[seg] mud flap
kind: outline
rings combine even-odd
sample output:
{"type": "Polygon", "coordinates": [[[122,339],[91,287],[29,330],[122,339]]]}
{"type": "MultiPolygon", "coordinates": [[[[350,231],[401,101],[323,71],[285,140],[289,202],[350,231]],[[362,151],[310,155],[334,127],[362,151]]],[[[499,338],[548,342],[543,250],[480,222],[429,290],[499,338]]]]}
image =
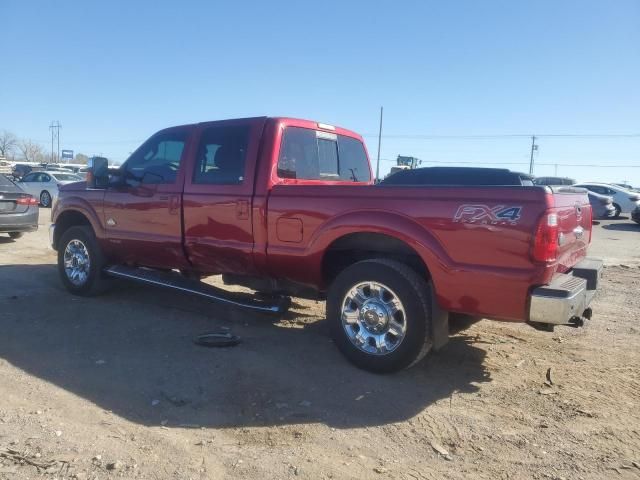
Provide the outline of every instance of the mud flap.
{"type": "Polygon", "coordinates": [[[438,305],[433,285],[430,281],[429,283],[429,287],[431,298],[431,312],[432,346],[433,350],[438,351],[448,343],[449,339],[449,315],[448,311],[442,310],[438,305]]]}

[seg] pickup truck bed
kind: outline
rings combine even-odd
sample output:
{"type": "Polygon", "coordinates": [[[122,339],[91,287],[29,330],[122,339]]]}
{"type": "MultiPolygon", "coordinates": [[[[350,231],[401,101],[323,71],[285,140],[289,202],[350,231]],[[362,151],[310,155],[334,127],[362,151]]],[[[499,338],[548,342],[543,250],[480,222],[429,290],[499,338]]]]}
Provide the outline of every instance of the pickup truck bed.
{"type": "Polygon", "coordinates": [[[554,297],[541,289],[563,275],[572,277],[576,266],[585,260],[591,233],[591,209],[584,189],[511,186],[502,187],[374,185],[361,136],[347,130],[310,121],[284,118],[253,118],[182,126],[160,131],[141,146],[114,176],[96,170],[86,183],[66,185],[53,211],[52,245],[58,250],[61,279],[74,294],[89,294],[108,266],[117,265],[179,271],[191,278],[222,273],[227,282],[245,285],[266,294],[327,297],[327,314],[337,346],[357,365],[376,371],[395,370],[416,362],[433,344],[443,344],[435,336],[447,312],[547,325],[568,324],[584,315],[601,270],[597,261],[578,271],[575,288],[554,297]],[[73,283],[72,274],[85,280],[73,283]],[[547,299],[543,302],[535,301],[536,295],[547,299]],[[98,260],[84,264],[90,256],[98,260]]]}

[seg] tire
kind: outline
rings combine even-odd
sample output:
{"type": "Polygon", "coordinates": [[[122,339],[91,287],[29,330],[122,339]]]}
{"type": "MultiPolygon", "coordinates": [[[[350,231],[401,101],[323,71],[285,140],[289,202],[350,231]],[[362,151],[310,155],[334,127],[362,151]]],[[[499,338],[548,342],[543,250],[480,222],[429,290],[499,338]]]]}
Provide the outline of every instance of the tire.
{"type": "Polygon", "coordinates": [[[10,238],[16,240],[14,239],[18,239],[22,237],[23,237],[24,233],[22,232],[10,232],[9,234],[10,238]]]}
{"type": "Polygon", "coordinates": [[[63,233],[58,244],[58,271],[62,282],[69,292],[75,295],[84,296],[93,296],[102,293],[108,285],[107,280],[103,275],[104,259],[103,254],[91,227],[83,226],[73,226],[63,233]],[[68,270],[65,266],[65,255],[68,261],[75,262],[75,267],[71,266],[68,270]],[[83,271],[76,276],[73,275],[74,269],[83,271]],[[81,263],[86,256],[87,263],[81,263]]]}
{"type": "Polygon", "coordinates": [[[615,212],[613,218],[619,218],[621,214],[621,206],[615,203],[613,205],[615,209],[615,212]]]}
{"type": "Polygon", "coordinates": [[[386,373],[398,371],[414,364],[424,357],[431,347],[431,298],[427,282],[413,270],[404,264],[393,260],[381,259],[372,259],[356,263],[348,267],[339,274],[330,286],[327,297],[327,317],[332,337],[339,350],[357,367],[376,373],[386,373]],[[360,287],[371,282],[375,288],[360,287]],[[390,310],[395,304],[394,313],[390,310]]]}
{"type": "Polygon", "coordinates": [[[50,207],[52,202],[52,198],[50,193],[45,190],[41,192],[40,197],[40,204],[44,207],[50,207]]]}

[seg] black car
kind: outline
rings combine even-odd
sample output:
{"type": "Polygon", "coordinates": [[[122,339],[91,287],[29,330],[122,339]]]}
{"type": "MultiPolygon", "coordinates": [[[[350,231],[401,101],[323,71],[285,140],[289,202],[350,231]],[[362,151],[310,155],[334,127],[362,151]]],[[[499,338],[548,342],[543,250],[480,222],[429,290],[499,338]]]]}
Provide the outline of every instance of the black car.
{"type": "Polygon", "coordinates": [[[410,169],[399,171],[390,175],[380,182],[380,185],[415,185],[446,186],[533,186],[533,176],[524,173],[511,171],[507,169],[472,167],[423,167],[425,168],[410,169]]]}
{"type": "Polygon", "coordinates": [[[632,211],[631,216],[632,220],[639,224],[640,224],[640,207],[637,207],[632,211]]]}
{"type": "Polygon", "coordinates": [[[31,195],[26,193],[19,187],[5,176],[0,174],[0,233],[8,233],[10,237],[16,239],[22,236],[23,233],[37,230],[39,213],[38,204],[38,200],[31,195]]]}
{"type": "Polygon", "coordinates": [[[25,175],[29,173],[33,170],[33,167],[29,165],[21,164],[16,164],[13,168],[12,175],[16,178],[21,178],[25,175]]]}

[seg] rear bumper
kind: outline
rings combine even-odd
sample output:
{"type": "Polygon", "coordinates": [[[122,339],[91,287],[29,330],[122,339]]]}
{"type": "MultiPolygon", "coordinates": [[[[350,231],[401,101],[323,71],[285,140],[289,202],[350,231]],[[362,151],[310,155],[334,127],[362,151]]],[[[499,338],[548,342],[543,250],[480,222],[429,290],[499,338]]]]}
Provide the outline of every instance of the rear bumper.
{"type": "Polygon", "coordinates": [[[37,207],[30,207],[25,213],[13,213],[0,215],[0,232],[6,233],[11,232],[29,232],[37,230],[38,226],[38,218],[39,212],[37,207]]]}
{"type": "Polygon", "coordinates": [[[529,322],[536,324],[561,325],[572,325],[581,324],[583,317],[589,318],[591,314],[589,306],[597,291],[601,279],[603,268],[603,263],[601,259],[587,258],[574,266],[570,272],[556,275],[549,285],[535,288],[530,295],[530,301],[529,322]]]}

